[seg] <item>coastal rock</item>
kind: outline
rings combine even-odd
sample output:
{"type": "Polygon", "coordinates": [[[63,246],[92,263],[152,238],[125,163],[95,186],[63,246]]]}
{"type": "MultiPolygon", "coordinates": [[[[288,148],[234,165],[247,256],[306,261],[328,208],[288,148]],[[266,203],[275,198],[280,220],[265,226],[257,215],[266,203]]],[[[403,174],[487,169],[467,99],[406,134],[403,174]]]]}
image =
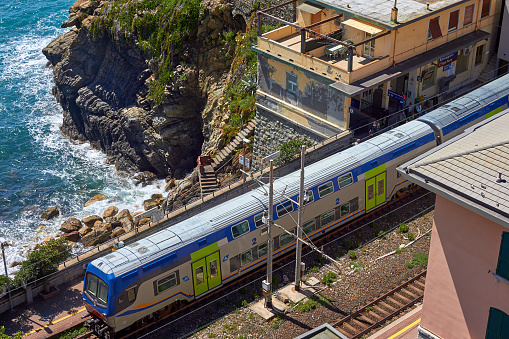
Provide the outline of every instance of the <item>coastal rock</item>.
{"type": "Polygon", "coordinates": [[[116,215],[116,219],[119,220],[127,217],[130,221],[133,221],[133,218],[128,209],[123,209],[116,215]]]}
{"type": "Polygon", "coordinates": [[[103,217],[106,221],[106,218],[112,217],[114,216],[118,213],[119,209],[115,206],[109,206],[103,213],[103,217]]]}
{"type": "Polygon", "coordinates": [[[64,238],[69,241],[73,242],[77,242],[80,236],[78,231],[72,231],[74,232],[64,233],[63,236],[64,238]]]}
{"type": "Polygon", "coordinates": [[[98,220],[94,222],[93,227],[95,229],[102,227],[103,223],[103,221],[99,220],[98,220]]]}
{"type": "Polygon", "coordinates": [[[96,245],[96,240],[97,240],[95,232],[90,232],[81,237],[81,241],[84,247],[93,246],[95,243],[96,245]]]}
{"type": "Polygon", "coordinates": [[[90,215],[92,216],[88,216],[82,219],[83,224],[84,224],[87,226],[92,228],[97,220],[102,222],[102,218],[100,216],[96,215],[90,215]]]}
{"type": "Polygon", "coordinates": [[[121,227],[122,227],[122,223],[121,222],[117,220],[114,220],[110,222],[111,225],[113,229],[115,229],[121,227]]]}
{"type": "Polygon", "coordinates": [[[125,230],[121,227],[117,227],[119,228],[115,228],[112,233],[111,232],[110,238],[114,238],[119,236],[123,234],[125,234],[125,230]]]}
{"type": "Polygon", "coordinates": [[[37,231],[41,232],[45,230],[44,229],[48,228],[45,226],[39,226],[38,228],[37,226],[37,231]]]}
{"type": "Polygon", "coordinates": [[[125,217],[118,220],[122,225],[122,226],[126,232],[127,232],[133,229],[134,227],[134,223],[132,218],[125,217]]]}
{"type": "Polygon", "coordinates": [[[147,211],[151,209],[159,206],[158,202],[153,199],[146,199],[148,200],[144,200],[143,204],[145,211],[147,211]]]}
{"type": "Polygon", "coordinates": [[[140,184],[143,186],[149,185],[150,184],[154,182],[157,178],[154,174],[148,171],[144,171],[144,172],[137,174],[133,177],[133,180],[135,184],[140,184]]]}
{"type": "Polygon", "coordinates": [[[165,186],[165,191],[167,192],[171,189],[176,186],[175,181],[176,180],[172,179],[168,181],[165,186]]]}
{"type": "Polygon", "coordinates": [[[81,237],[82,237],[91,232],[92,230],[93,229],[87,226],[84,226],[78,231],[81,237]]]}
{"type": "Polygon", "coordinates": [[[59,212],[57,207],[55,206],[51,207],[50,207],[44,211],[41,215],[41,218],[47,220],[49,220],[59,215],[59,212]]]}
{"type": "Polygon", "coordinates": [[[22,265],[22,262],[18,261],[15,261],[11,263],[9,267],[11,268],[22,265]]]}
{"type": "Polygon", "coordinates": [[[96,202],[104,200],[108,199],[107,198],[107,197],[101,194],[99,194],[89,199],[84,205],[84,207],[87,207],[95,203],[96,202]]]}
{"type": "Polygon", "coordinates": [[[82,225],[81,221],[75,218],[68,218],[60,227],[60,231],[66,233],[77,231],[82,227],[82,225]]]}
{"type": "Polygon", "coordinates": [[[141,219],[138,224],[138,226],[141,226],[146,224],[152,221],[152,217],[148,217],[148,218],[141,219]]]}

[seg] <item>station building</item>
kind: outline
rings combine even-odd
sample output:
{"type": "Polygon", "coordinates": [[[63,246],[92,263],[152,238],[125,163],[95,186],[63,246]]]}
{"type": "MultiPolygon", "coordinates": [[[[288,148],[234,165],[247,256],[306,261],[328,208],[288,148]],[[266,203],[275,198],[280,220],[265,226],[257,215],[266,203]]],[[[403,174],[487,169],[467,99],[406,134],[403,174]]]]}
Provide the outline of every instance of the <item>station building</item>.
{"type": "Polygon", "coordinates": [[[315,142],[339,135],[346,139],[356,137],[349,131],[376,121],[384,127],[419,114],[449,96],[457,95],[469,89],[480,77],[489,62],[497,64],[495,55],[502,0],[397,0],[393,1],[381,0],[295,0],[257,12],[258,26],[257,44],[252,49],[258,53],[257,125],[255,135],[254,159],[268,154],[283,142],[303,135],[315,142]],[[282,6],[292,6],[295,10],[294,20],[278,18],[275,13],[282,6]]]}
{"type": "Polygon", "coordinates": [[[509,338],[509,141],[507,131],[509,127],[509,110],[506,110],[468,129],[462,134],[438,147],[398,168],[403,177],[435,193],[436,201],[422,314],[419,330],[419,338],[509,338]]]}

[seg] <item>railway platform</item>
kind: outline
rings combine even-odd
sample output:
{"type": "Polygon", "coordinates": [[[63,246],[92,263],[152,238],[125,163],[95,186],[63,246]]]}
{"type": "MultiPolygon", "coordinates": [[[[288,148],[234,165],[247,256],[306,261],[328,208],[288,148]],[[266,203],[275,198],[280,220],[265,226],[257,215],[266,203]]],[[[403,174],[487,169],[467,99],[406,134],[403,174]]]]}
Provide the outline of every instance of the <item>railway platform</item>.
{"type": "Polygon", "coordinates": [[[5,327],[5,334],[14,335],[18,332],[21,332],[24,339],[37,339],[48,338],[57,334],[81,322],[81,317],[86,313],[83,304],[82,293],[83,279],[77,279],[60,286],[61,294],[44,301],[38,297],[34,298],[33,304],[29,305],[23,305],[15,307],[13,312],[8,311],[2,314],[0,325],[5,327]]]}

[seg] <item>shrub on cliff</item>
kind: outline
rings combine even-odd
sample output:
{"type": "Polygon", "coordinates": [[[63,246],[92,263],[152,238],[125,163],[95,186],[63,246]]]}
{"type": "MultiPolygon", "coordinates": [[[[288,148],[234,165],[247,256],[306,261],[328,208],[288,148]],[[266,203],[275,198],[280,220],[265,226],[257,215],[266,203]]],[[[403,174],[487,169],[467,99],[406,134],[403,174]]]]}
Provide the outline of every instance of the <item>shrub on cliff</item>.
{"type": "Polygon", "coordinates": [[[125,0],[114,0],[109,4],[103,7],[102,14],[92,22],[90,30],[95,37],[107,34],[116,35],[119,26],[124,30],[136,35],[140,48],[154,57],[155,64],[158,69],[152,69],[157,79],[150,84],[149,97],[153,99],[156,104],[161,104],[164,99],[164,86],[172,77],[172,58],[182,52],[183,43],[195,30],[203,16],[204,4],[199,0],[143,0],[139,1],[125,0]]]}
{"type": "Polygon", "coordinates": [[[310,147],[313,143],[305,137],[301,139],[293,139],[288,142],[282,144],[279,148],[280,154],[280,158],[283,163],[289,162],[289,161],[293,160],[294,156],[298,154],[300,155],[302,145],[303,146],[310,147]]]}
{"type": "Polygon", "coordinates": [[[14,278],[14,284],[19,287],[25,283],[39,279],[57,271],[59,263],[64,261],[71,257],[71,247],[65,238],[50,239],[47,243],[40,245],[28,255],[27,260],[24,260],[19,271],[14,278]]]}

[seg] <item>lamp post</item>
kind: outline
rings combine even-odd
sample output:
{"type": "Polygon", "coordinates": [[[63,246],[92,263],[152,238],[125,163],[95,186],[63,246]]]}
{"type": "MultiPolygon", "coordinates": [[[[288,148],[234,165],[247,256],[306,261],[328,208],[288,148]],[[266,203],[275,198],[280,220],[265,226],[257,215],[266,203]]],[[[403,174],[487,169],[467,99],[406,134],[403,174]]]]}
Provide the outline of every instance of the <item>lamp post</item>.
{"type": "Polygon", "coordinates": [[[12,298],[10,290],[10,285],[9,281],[7,268],[5,255],[4,248],[8,246],[9,246],[9,244],[5,242],[4,242],[0,244],[0,245],[2,253],[5,275],[7,279],[7,287],[10,305],[11,311],[12,313],[13,309],[12,298]]]}
{"type": "Polygon", "coordinates": [[[241,141],[243,141],[243,184],[245,184],[246,178],[246,173],[245,175],[246,169],[246,164],[245,149],[245,145],[250,143],[250,140],[245,138],[241,141]]]}

